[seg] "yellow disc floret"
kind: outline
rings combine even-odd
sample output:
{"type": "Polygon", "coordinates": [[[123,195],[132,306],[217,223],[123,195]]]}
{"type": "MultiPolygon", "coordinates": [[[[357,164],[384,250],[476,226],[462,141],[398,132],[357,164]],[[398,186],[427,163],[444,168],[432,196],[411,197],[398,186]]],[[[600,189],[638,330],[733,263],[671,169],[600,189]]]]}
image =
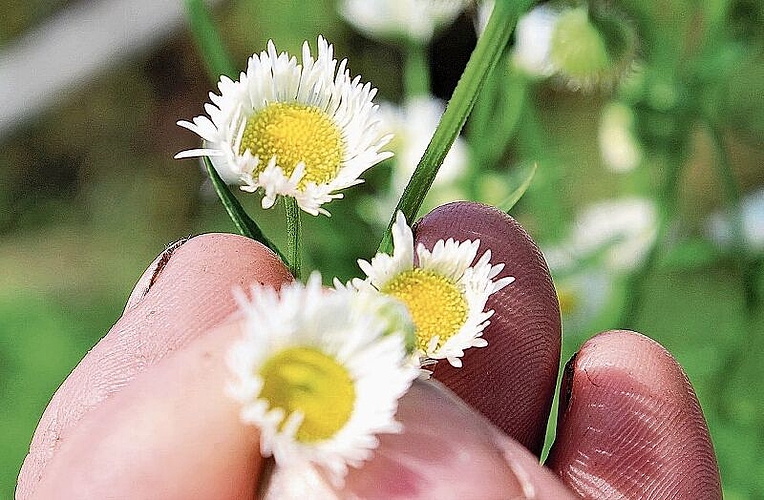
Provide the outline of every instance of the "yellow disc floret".
{"type": "Polygon", "coordinates": [[[320,441],[333,437],[347,422],[352,414],[356,397],[354,384],[346,368],[331,357],[313,347],[292,347],[279,352],[267,360],[260,369],[263,385],[259,397],[268,401],[271,408],[282,408],[287,416],[298,410],[303,416],[302,422],[294,438],[299,442],[308,443],[320,441]]]}
{"type": "Polygon", "coordinates": [[[261,171],[275,155],[277,164],[282,168],[286,176],[290,176],[300,162],[305,163],[305,172],[299,187],[304,188],[310,181],[319,184],[327,183],[335,178],[340,168],[344,152],[344,143],[341,131],[328,114],[316,107],[297,103],[274,102],[268,105],[247,120],[241,142],[239,154],[243,154],[247,150],[261,159],[257,172],[261,171]]]}
{"type": "Polygon", "coordinates": [[[392,295],[406,304],[417,331],[417,342],[420,349],[426,352],[433,337],[439,336],[437,347],[442,346],[444,342],[459,331],[466,321],[468,312],[468,305],[463,294],[451,280],[439,274],[418,268],[414,268],[399,274],[380,289],[382,293],[392,295]]]}

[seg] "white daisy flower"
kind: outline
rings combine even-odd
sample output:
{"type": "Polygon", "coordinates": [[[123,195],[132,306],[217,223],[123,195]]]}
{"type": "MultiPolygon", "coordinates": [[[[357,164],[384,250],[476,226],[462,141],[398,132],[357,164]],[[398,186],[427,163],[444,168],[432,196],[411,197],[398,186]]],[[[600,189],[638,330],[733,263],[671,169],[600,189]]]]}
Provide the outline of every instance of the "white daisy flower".
{"type": "Polygon", "coordinates": [[[354,280],[353,284],[357,289],[374,288],[380,292],[397,298],[406,305],[416,328],[416,351],[422,366],[439,359],[447,359],[452,366],[460,367],[464,350],[470,347],[484,347],[488,342],[481,336],[494,311],[485,309],[489,296],[515,280],[512,276],[494,280],[504,267],[503,263],[494,265],[490,264],[491,254],[489,249],[473,264],[480,244],[480,240],[459,242],[450,238],[445,241],[439,240],[430,252],[421,244],[417,246],[415,259],[412,230],[407,225],[403,214],[399,212],[392,230],[394,249],[392,256],[380,252],[369,262],[359,259],[358,264],[367,276],[366,280],[354,280]]]}
{"type": "Polygon", "coordinates": [[[329,213],[321,205],[344,195],[336,191],[361,183],[360,174],[392,154],[380,150],[392,137],[378,131],[378,107],[372,102],[377,90],[369,83],[361,84],[359,75],[352,79],[344,59],[339,64],[333,57],[333,47],[319,35],[317,58],[313,58],[307,42],[303,45],[301,65],[286,53],[278,53],[272,41],[268,41],[267,50],[250,57],[246,72],[241,73],[238,82],[222,75],[218,85],[221,95],[210,93],[211,103],[204,105],[208,116],[197,116],[191,121],[179,121],[178,125],[193,131],[205,140],[204,148],[179,152],[175,158],[209,156],[216,170],[225,182],[242,186],[243,190],[252,192],[260,188],[264,193],[262,204],[264,208],[272,207],[278,195],[296,198],[299,208],[313,215],[329,213]]]}
{"type": "Polygon", "coordinates": [[[658,212],[654,201],[646,198],[635,197],[624,198],[600,201],[588,206],[580,212],[573,223],[570,235],[557,245],[548,247],[542,250],[550,269],[557,270],[575,267],[578,263],[594,258],[601,259],[601,264],[609,271],[615,273],[631,272],[643,263],[657,236],[658,226],[658,212]]]}
{"type": "Polygon", "coordinates": [[[346,289],[330,292],[322,289],[320,275],[314,273],[305,285],[295,283],[282,287],[278,293],[271,288],[253,288],[251,301],[240,296],[241,307],[246,317],[246,335],[230,349],[228,363],[235,377],[228,387],[229,394],[242,403],[241,419],[260,428],[261,454],[274,457],[278,466],[289,468],[296,466],[316,467],[324,470],[335,485],[341,485],[348,466],[357,466],[369,458],[378,444],[377,433],[398,433],[402,428],[394,418],[399,400],[419,373],[406,348],[406,335],[413,335],[413,328],[404,307],[388,297],[346,289]]]}
{"type": "Polygon", "coordinates": [[[340,10],[342,16],[360,31],[373,38],[386,39],[404,38],[421,43],[428,43],[438,29],[452,23],[467,5],[470,0],[343,0],[340,10]]]}

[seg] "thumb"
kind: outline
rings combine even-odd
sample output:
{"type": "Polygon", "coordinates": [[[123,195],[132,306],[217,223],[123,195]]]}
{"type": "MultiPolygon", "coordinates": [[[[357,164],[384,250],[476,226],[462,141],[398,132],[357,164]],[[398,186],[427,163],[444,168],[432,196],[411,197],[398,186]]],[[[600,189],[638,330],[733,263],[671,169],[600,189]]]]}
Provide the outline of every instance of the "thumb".
{"type": "Polygon", "coordinates": [[[21,469],[16,495],[19,500],[29,498],[43,475],[47,465],[83,417],[129,385],[135,377],[226,319],[236,308],[231,289],[259,282],[277,286],[291,278],[283,265],[271,251],[249,239],[231,234],[207,234],[177,243],[161,254],[140,278],[123,314],[110,331],[85,357],[62,384],[46,409],[34,434],[28,454],[21,469]]]}

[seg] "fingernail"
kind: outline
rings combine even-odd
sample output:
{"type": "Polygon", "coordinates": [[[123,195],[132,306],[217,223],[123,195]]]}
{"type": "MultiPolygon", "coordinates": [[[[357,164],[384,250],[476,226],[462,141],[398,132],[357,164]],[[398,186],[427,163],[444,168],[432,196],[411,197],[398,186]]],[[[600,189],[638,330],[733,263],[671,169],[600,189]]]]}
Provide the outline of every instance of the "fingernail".
{"type": "Polygon", "coordinates": [[[569,407],[572,391],[573,376],[575,368],[575,364],[578,356],[578,352],[576,352],[565,365],[562,376],[560,391],[560,396],[558,416],[558,423],[569,407]]]}
{"type": "Polygon", "coordinates": [[[128,299],[124,310],[125,312],[133,308],[139,304],[147,294],[151,288],[156,282],[175,251],[189,240],[191,237],[185,237],[169,245],[148,267],[141,276],[134,287],[128,299]]]}

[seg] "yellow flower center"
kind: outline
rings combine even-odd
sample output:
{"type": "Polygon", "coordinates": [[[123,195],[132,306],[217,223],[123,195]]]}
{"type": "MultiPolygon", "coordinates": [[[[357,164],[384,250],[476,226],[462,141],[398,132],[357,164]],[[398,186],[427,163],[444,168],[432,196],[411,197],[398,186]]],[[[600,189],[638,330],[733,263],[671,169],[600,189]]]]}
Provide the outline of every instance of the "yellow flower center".
{"type": "Polygon", "coordinates": [[[439,336],[437,347],[441,347],[445,341],[458,332],[467,319],[468,307],[464,294],[447,278],[439,274],[418,268],[401,273],[381,288],[380,292],[394,296],[406,304],[417,331],[417,346],[425,352],[433,336],[439,336]]]}
{"type": "Polygon", "coordinates": [[[294,347],[280,351],[265,362],[259,371],[263,381],[260,398],[267,400],[272,408],[282,408],[287,416],[298,410],[303,416],[303,420],[294,438],[301,442],[314,442],[328,439],[337,433],[348,421],[353,411],[355,400],[355,386],[346,368],[331,357],[316,349],[309,347],[294,347]]]}
{"type": "Polygon", "coordinates": [[[335,178],[339,170],[344,153],[344,143],[340,129],[327,114],[319,108],[298,103],[287,103],[277,102],[269,104],[247,120],[241,142],[239,154],[247,150],[260,158],[261,162],[255,173],[261,172],[274,155],[278,164],[283,170],[286,176],[290,176],[300,162],[305,163],[305,173],[298,186],[303,189],[310,181],[319,184],[327,183],[335,178]]]}

